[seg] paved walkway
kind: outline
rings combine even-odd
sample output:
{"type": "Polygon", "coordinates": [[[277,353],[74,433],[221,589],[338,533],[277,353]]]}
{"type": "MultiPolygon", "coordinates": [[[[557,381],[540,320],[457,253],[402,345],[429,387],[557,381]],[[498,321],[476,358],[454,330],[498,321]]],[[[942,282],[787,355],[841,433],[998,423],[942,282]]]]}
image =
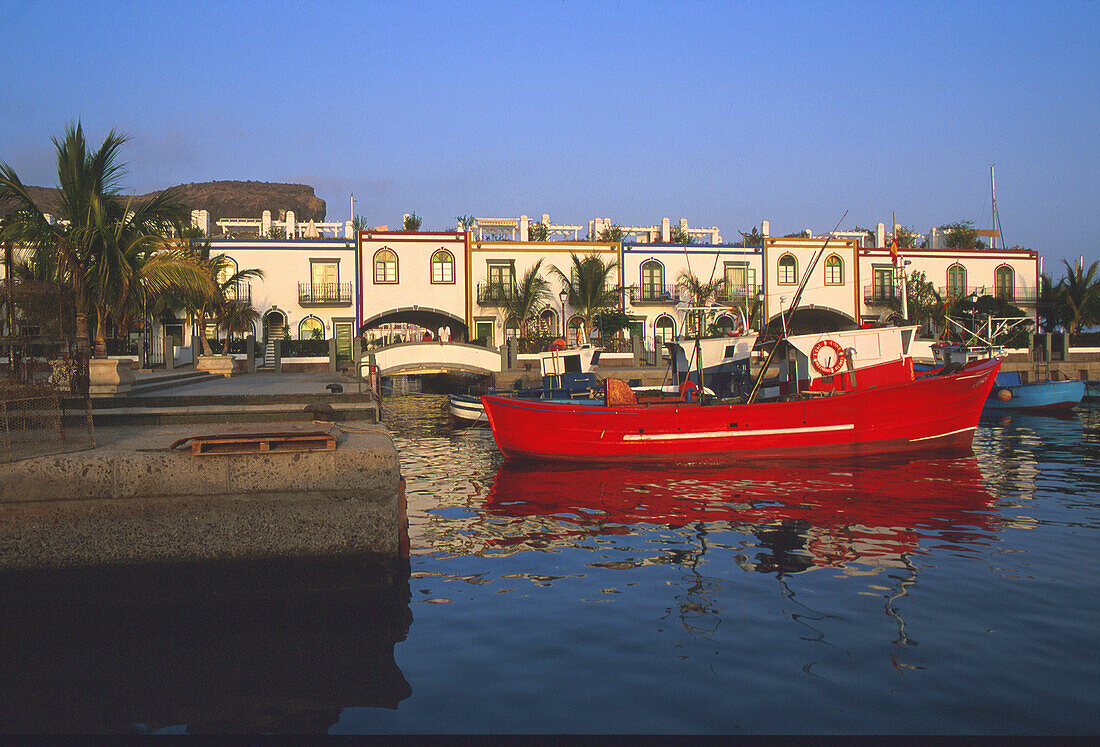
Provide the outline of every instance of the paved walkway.
{"type": "MultiPolygon", "coordinates": [[[[332,383],[341,384],[345,393],[357,393],[359,389],[356,380],[338,373],[290,373],[258,372],[251,374],[243,374],[227,378],[222,377],[201,379],[192,383],[182,381],[180,386],[135,395],[137,396],[163,397],[176,395],[199,396],[293,394],[328,394],[327,385],[332,383]]],[[[135,384],[153,380],[162,380],[166,372],[161,371],[152,373],[135,373],[135,384]]],[[[166,373],[184,375],[193,373],[193,369],[189,367],[166,373]]]]}

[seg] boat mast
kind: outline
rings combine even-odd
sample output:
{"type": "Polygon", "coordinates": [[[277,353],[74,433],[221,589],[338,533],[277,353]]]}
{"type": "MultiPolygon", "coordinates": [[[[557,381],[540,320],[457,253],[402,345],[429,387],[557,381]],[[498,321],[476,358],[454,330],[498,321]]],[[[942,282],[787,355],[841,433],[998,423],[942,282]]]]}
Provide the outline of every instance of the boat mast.
{"type": "MultiPolygon", "coordinates": [[[[991,164],[991,184],[992,206],[992,213],[993,229],[996,233],[991,238],[991,249],[997,249],[997,239],[1001,234],[1001,227],[996,202],[995,179],[995,164],[991,164]]],[[[1002,247],[1005,245],[1002,239],[1002,247]]]]}
{"type": "MultiPolygon", "coordinates": [[[[791,315],[799,304],[802,295],[811,275],[820,259],[823,255],[834,233],[838,230],[839,226],[848,213],[847,209],[834,228],[829,234],[821,248],[815,255],[800,283],[792,300],[790,311],[791,315]]],[[[780,343],[785,337],[785,325],[783,330],[769,352],[758,374],[746,403],[751,404],[754,400],[764,376],[780,343]]],[[[779,314],[783,313],[781,308],[779,314]]]]}

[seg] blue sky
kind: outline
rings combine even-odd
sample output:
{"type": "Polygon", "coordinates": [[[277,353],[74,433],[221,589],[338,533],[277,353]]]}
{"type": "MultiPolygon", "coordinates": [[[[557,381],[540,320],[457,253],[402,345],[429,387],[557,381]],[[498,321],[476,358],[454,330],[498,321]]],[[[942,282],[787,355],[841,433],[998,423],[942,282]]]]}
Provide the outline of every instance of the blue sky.
{"type": "Polygon", "coordinates": [[[915,230],[963,219],[990,226],[989,166],[996,163],[1000,214],[1007,241],[1041,251],[1050,270],[1063,257],[1099,258],[1091,239],[1100,232],[1100,3],[586,2],[81,2],[6,1],[0,5],[0,27],[8,30],[0,70],[0,154],[29,184],[55,185],[50,138],[78,117],[95,142],[113,127],[130,135],[128,186],[138,193],[182,182],[230,179],[308,183],[327,201],[329,219],[347,220],[354,191],[357,211],[373,223],[396,225],[404,212],[417,211],[428,230],[450,227],[458,214],[493,217],[549,214],[554,221],[583,224],[595,216],[632,226],[685,217],[693,227],[717,225],[728,239],[768,218],[774,233],[829,230],[847,209],[844,228],[889,223],[891,213],[915,230]]]}

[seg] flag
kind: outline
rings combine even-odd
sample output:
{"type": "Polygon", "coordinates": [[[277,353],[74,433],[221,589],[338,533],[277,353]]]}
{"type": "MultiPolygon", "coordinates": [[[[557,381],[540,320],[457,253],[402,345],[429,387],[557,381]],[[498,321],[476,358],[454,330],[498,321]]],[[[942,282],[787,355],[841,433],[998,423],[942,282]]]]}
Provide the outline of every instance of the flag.
{"type": "Polygon", "coordinates": [[[893,264],[897,267],[898,261],[898,249],[896,235],[893,240],[889,249],[892,259],[893,264]]]}

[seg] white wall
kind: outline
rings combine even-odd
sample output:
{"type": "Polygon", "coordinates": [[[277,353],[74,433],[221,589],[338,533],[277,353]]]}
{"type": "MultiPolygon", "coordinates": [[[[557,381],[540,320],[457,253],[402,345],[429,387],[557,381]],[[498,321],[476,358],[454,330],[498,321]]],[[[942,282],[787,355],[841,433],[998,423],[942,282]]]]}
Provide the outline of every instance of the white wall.
{"type": "MultiPolygon", "coordinates": [[[[836,309],[858,320],[860,307],[857,297],[860,281],[857,253],[859,244],[853,240],[835,238],[829,241],[825,252],[815,266],[808,280],[799,303],[799,307],[816,306],[836,309]],[[826,284],[826,259],[835,254],[842,261],[842,285],[826,284]]],[[[799,284],[816,255],[825,243],[824,238],[775,238],[765,239],[763,253],[765,305],[764,322],[784,310],[790,309],[799,284]],[[797,265],[793,284],[779,283],[779,261],[787,253],[795,257],[797,265]]]]}
{"type": "MultiPolygon", "coordinates": [[[[253,306],[262,317],[275,306],[286,315],[291,338],[298,339],[300,321],[312,315],[324,323],[326,339],[333,336],[333,320],[355,318],[356,279],[354,242],[345,239],[331,240],[227,240],[211,239],[211,254],[223,253],[238,263],[238,270],[257,268],[264,272],[263,279],[250,281],[253,306]],[[311,283],[311,259],[335,260],[339,262],[338,283],[351,283],[351,303],[299,304],[299,283],[311,283]]],[[[262,322],[257,321],[257,339],[262,338],[262,322]]]]}

